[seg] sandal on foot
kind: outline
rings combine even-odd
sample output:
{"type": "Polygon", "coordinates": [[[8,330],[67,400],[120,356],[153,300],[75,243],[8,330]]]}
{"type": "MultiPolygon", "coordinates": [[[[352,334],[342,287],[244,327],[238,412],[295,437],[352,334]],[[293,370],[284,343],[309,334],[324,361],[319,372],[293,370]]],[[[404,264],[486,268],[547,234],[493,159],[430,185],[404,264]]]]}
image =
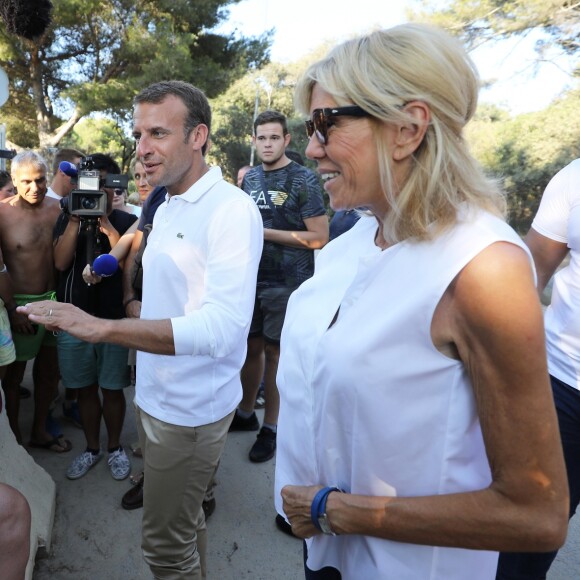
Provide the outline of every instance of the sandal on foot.
{"type": "Polygon", "coordinates": [[[131,449],[133,456],[140,458],[144,457],[143,456],[141,448],[139,442],[138,442],[131,444],[131,449]]]}
{"type": "Polygon", "coordinates": [[[45,428],[46,432],[50,434],[53,439],[60,439],[64,436],[59,422],[52,416],[52,412],[49,412],[45,424],[45,428]]]}
{"type": "Polygon", "coordinates": [[[56,437],[51,440],[43,443],[37,442],[31,440],[29,443],[29,447],[34,448],[43,449],[57,453],[64,453],[69,451],[72,449],[72,445],[70,441],[65,439],[62,437],[56,437]]]}

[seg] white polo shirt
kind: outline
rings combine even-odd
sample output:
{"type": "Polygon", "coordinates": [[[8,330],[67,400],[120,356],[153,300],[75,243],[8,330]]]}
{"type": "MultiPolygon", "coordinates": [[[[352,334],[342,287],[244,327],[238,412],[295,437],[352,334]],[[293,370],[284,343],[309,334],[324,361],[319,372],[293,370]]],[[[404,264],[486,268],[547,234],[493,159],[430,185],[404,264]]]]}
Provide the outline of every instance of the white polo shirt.
{"type": "Polygon", "coordinates": [[[160,420],[179,426],[200,426],[218,421],[235,409],[242,395],[239,373],[245,359],[247,337],[253,311],[257,272],[263,246],[263,229],[261,217],[255,203],[241,190],[223,180],[221,170],[215,166],[183,194],[169,197],[157,210],[143,259],[144,272],[143,299],[141,317],[145,319],[171,319],[174,335],[175,357],[138,352],[137,369],[136,404],[147,413],[160,420]]]}
{"type": "Polygon", "coordinates": [[[533,229],[547,238],[566,244],[570,250],[570,263],[555,274],[551,302],[545,313],[548,365],[550,374],[573,388],[580,389],[580,159],[577,159],[557,173],[549,183],[542,197],[541,203],[532,225],[533,229]]]}

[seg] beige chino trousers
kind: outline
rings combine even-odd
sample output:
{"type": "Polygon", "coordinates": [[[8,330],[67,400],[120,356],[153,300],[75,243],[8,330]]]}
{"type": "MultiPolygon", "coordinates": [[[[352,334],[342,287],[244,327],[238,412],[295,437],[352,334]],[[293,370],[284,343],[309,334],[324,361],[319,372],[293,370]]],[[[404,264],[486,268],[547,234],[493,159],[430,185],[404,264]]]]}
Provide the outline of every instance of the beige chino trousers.
{"type": "Polygon", "coordinates": [[[225,443],[229,427],[235,411],[215,423],[196,427],[186,427],[169,424],[154,418],[135,405],[140,445],[144,451],[144,469],[145,473],[143,521],[142,526],[142,546],[144,558],[157,580],[202,580],[206,578],[206,527],[202,504],[208,486],[217,468],[225,443]]]}

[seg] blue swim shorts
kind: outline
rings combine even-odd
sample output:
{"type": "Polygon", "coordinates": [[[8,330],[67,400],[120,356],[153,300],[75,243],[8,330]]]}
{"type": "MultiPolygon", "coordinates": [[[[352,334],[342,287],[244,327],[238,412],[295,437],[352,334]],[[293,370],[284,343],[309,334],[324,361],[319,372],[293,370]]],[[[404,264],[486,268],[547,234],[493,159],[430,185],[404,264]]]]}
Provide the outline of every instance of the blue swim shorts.
{"type": "Polygon", "coordinates": [[[65,332],[60,332],[57,337],[58,358],[63,386],[67,388],[82,388],[97,384],[103,389],[114,390],[120,390],[130,385],[130,370],[128,364],[128,348],[108,343],[102,343],[92,344],[76,338],[65,332]]]}

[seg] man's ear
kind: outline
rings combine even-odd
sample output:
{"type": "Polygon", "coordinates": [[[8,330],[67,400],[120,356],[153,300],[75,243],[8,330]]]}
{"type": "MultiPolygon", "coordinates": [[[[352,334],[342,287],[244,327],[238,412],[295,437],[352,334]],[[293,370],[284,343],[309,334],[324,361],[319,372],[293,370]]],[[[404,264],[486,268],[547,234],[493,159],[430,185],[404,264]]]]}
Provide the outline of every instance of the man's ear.
{"type": "Polygon", "coordinates": [[[193,128],[192,133],[193,139],[191,142],[193,150],[201,150],[208,138],[209,131],[207,126],[204,124],[200,124],[193,128]]]}
{"type": "Polygon", "coordinates": [[[431,119],[430,109],[427,104],[421,101],[411,101],[402,109],[413,119],[398,126],[398,131],[395,140],[395,147],[393,153],[393,160],[400,161],[413,154],[419,147],[423,140],[431,119]]]}
{"type": "Polygon", "coordinates": [[[286,148],[287,148],[290,143],[291,139],[291,135],[289,133],[284,136],[285,149],[286,148]]]}

